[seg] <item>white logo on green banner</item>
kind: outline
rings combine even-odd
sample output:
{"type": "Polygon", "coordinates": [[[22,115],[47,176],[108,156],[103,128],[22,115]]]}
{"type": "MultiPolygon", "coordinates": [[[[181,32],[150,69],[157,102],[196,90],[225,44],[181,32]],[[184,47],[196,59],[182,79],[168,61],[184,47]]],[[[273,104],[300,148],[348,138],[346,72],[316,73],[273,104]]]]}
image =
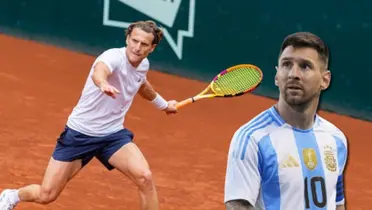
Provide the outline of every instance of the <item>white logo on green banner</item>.
{"type": "MultiPolygon", "coordinates": [[[[173,28],[174,23],[178,13],[182,0],[115,0],[121,2],[130,7],[136,10],[165,25],[170,28],[173,28]]],[[[195,0],[189,0],[188,29],[186,30],[177,30],[177,36],[175,41],[166,28],[162,28],[164,32],[164,36],[175,53],[179,59],[182,59],[183,45],[183,41],[184,37],[193,37],[194,33],[195,9],[195,0]]],[[[129,26],[130,22],[127,22],[115,20],[111,20],[109,17],[110,9],[110,1],[114,0],[105,0],[104,3],[103,24],[109,26],[125,28],[129,26]]]]}

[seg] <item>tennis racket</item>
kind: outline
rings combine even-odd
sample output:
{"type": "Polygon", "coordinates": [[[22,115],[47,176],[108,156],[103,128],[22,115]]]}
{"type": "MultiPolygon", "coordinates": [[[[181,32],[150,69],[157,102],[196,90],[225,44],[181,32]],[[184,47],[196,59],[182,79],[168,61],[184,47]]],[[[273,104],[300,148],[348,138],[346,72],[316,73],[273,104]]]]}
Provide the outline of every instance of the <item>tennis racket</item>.
{"type": "Polygon", "coordinates": [[[263,74],[260,68],[254,65],[248,64],[239,64],[231,67],[223,71],[216,75],[209,85],[201,92],[193,97],[184,100],[176,104],[176,109],[195,102],[201,99],[211,98],[218,97],[230,97],[239,96],[252,91],[260,84],[263,78],[263,74]],[[211,90],[211,93],[206,93],[211,90]]]}

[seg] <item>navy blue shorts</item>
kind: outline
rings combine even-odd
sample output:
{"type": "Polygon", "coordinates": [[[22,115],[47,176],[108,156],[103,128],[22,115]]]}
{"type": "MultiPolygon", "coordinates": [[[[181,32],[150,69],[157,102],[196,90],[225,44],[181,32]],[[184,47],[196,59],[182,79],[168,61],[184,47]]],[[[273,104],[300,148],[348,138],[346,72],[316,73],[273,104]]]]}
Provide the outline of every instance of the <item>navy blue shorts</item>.
{"type": "Polygon", "coordinates": [[[91,161],[95,156],[109,171],[115,168],[110,165],[108,161],[111,156],[123,146],[127,144],[132,141],[134,136],[132,132],[127,129],[123,129],[115,133],[102,137],[94,137],[83,134],[70,128],[66,126],[63,132],[62,132],[57,140],[56,146],[52,156],[55,160],[67,162],[71,162],[78,159],[82,159],[82,168],[91,161]]]}

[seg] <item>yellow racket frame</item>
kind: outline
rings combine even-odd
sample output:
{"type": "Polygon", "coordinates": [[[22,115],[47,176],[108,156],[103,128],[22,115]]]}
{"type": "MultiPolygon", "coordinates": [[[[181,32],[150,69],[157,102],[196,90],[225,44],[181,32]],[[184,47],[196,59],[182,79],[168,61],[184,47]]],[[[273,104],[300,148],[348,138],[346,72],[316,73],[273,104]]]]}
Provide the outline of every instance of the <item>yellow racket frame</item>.
{"type": "Polygon", "coordinates": [[[263,74],[261,69],[258,67],[254,65],[250,64],[240,64],[231,67],[219,73],[210,83],[203,91],[193,97],[188,98],[176,104],[176,108],[180,108],[184,106],[195,102],[201,99],[211,98],[218,97],[230,97],[239,96],[252,91],[260,84],[263,78],[263,74]],[[234,94],[224,95],[226,94],[218,94],[214,89],[214,85],[215,81],[222,76],[227,73],[231,71],[233,71],[242,68],[252,68],[256,70],[260,75],[259,83],[258,81],[257,84],[246,90],[241,92],[238,92],[234,94]],[[210,89],[213,93],[206,94],[210,89]]]}

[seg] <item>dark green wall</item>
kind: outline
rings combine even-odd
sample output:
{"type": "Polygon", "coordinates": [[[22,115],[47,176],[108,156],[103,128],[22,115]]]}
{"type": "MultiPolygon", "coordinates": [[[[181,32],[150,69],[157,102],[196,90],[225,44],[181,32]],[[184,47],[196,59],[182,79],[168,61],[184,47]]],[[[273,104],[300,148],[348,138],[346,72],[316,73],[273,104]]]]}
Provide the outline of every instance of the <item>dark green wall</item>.
{"type": "MultiPolygon", "coordinates": [[[[332,56],[331,65],[333,80],[331,87],[323,96],[322,108],[365,119],[372,120],[372,94],[370,90],[372,68],[370,64],[372,44],[370,40],[372,36],[372,2],[362,1],[342,3],[334,0],[324,1],[317,0],[302,3],[293,0],[283,1],[247,1],[197,0],[195,8],[195,20],[194,37],[190,38],[184,37],[183,58],[179,60],[167,41],[163,41],[151,57],[153,67],[166,71],[184,76],[208,81],[218,72],[224,68],[241,63],[251,63],[260,66],[264,72],[264,81],[255,93],[276,97],[277,91],[273,84],[273,80],[279,47],[284,37],[290,33],[307,30],[317,34],[329,44],[332,56]]],[[[96,55],[109,47],[123,46],[124,42],[123,29],[103,25],[103,0],[56,1],[38,0],[1,0],[0,5],[0,27],[3,32],[51,43],[96,55]]],[[[111,0],[110,18],[117,20],[133,21],[150,18],[116,0],[111,0]]],[[[174,38],[177,34],[177,29],[187,29],[189,0],[183,0],[173,28],[167,28],[174,38]]]]}

